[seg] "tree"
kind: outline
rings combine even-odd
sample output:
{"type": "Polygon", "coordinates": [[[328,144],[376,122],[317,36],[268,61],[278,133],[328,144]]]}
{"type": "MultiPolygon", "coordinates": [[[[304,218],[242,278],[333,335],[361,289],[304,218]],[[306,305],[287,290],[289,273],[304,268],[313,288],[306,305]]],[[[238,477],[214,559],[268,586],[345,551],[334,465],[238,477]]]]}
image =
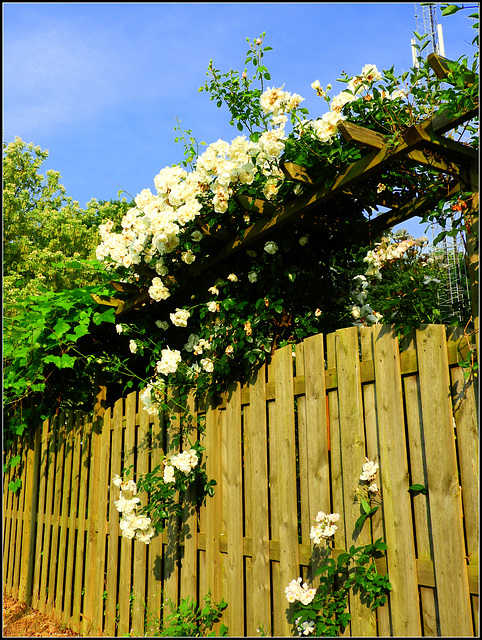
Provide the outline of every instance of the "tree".
{"type": "Polygon", "coordinates": [[[95,370],[95,343],[90,337],[105,322],[113,322],[113,311],[100,306],[93,300],[91,294],[101,295],[110,292],[105,286],[111,275],[96,259],[95,252],[100,239],[98,228],[105,218],[120,221],[131,205],[125,200],[102,202],[92,199],[84,211],[66,192],[57,171],[48,170],[45,175],[40,173],[41,166],[48,156],[48,151],[16,137],[14,142],[3,144],[4,285],[4,407],[7,423],[4,437],[7,444],[11,435],[22,433],[30,419],[34,423],[57,409],[81,405],[91,400],[95,370]]]}
{"type": "Polygon", "coordinates": [[[46,291],[58,292],[99,283],[106,279],[101,276],[98,263],[93,262],[99,238],[98,227],[103,220],[109,218],[120,221],[130,206],[125,199],[121,201],[102,202],[92,199],[84,210],[79,207],[79,203],[67,196],[65,188],[60,182],[60,173],[48,169],[45,175],[40,173],[41,166],[48,156],[48,151],[16,137],[14,142],[3,143],[3,204],[4,256],[4,301],[6,312],[10,314],[12,303],[31,294],[37,295],[46,291]]]}

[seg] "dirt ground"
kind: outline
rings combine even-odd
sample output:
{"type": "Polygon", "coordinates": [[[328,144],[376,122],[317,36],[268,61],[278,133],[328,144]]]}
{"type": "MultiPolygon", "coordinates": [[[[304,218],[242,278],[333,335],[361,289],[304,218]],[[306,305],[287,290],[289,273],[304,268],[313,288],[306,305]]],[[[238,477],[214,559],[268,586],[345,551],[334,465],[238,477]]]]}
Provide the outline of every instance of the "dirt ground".
{"type": "Polygon", "coordinates": [[[59,625],[42,613],[29,607],[29,606],[3,594],[3,618],[2,623],[3,637],[15,637],[19,638],[28,637],[79,637],[79,635],[59,625]]]}

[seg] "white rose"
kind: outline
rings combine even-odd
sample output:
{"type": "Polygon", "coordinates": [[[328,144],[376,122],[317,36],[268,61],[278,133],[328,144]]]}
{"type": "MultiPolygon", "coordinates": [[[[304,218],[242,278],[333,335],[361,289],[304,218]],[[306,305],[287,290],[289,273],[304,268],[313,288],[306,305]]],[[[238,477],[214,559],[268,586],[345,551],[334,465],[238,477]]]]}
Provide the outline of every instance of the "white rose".
{"type": "Polygon", "coordinates": [[[211,312],[215,312],[219,311],[219,306],[215,301],[211,301],[207,303],[208,310],[211,312]]]}
{"type": "Polygon", "coordinates": [[[168,348],[161,351],[161,361],[156,362],[156,366],[158,373],[165,375],[176,372],[179,364],[182,360],[180,352],[177,350],[172,350],[168,348]]]}
{"type": "Polygon", "coordinates": [[[187,321],[190,316],[190,312],[184,309],[177,308],[175,313],[171,313],[170,316],[171,322],[176,326],[183,327],[187,327],[187,321]]]}
{"type": "Polygon", "coordinates": [[[272,241],[270,241],[265,244],[264,250],[271,255],[273,255],[278,251],[278,247],[276,243],[272,241]]]}
{"type": "Polygon", "coordinates": [[[116,474],[113,479],[112,481],[115,486],[120,487],[122,483],[122,478],[117,474],[116,474]]]}
{"type": "Polygon", "coordinates": [[[202,232],[198,230],[195,230],[191,235],[192,240],[196,242],[200,242],[202,240],[203,236],[202,232]]]}
{"type": "Polygon", "coordinates": [[[192,264],[195,260],[195,255],[190,249],[189,251],[183,252],[181,256],[182,261],[186,263],[187,264],[192,264]]]}
{"type": "Polygon", "coordinates": [[[201,365],[204,370],[205,371],[209,373],[213,371],[214,367],[214,365],[212,360],[208,358],[203,358],[200,362],[201,365]]]}
{"type": "Polygon", "coordinates": [[[175,481],[175,475],[174,468],[170,465],[166,465],[164,469],[163,478],[164,481],[167,485],[167,483],[171,483],[175,481]]]}

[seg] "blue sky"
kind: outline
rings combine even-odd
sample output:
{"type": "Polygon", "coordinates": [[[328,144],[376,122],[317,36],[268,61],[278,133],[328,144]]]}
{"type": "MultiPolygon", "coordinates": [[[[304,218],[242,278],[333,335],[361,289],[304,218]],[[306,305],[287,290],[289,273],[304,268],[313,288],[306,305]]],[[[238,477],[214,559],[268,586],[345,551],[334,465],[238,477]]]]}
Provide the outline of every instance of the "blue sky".
{"type": "MultiPolygon", "coordinates": [[[[3,3],[3,140],[9,142],[16,136],[49,150],[49,158],[43,167],[59,171],[68,194],[83,207],[93,197],[99,200],[116,199],[120,188],[134,196],[146,187],[154,191],[153,178],[163,168],[183,160],[183,146],[174,142],[176,119],[200,141],[210,143],[220,138],[231,141],[239,132],[228,124],[227,112],[219,109],[199,87],[204,83],[210,58],[218,70],[243,69],[248,38],[253,39],[266,31],[265,44],[274,48],[264,58],[272,78],[268,86],[281,86],[304,97],[312,118],[323,115],[325,103],[316,96],[310,85],[317,78],[322,86],[331,83],[337,93],[336,81],[342,71],[356,75],[367,62],[385,70],[393,65],[398,74],[412,66],[410,42],[416,27],[414,3],[129,3],[3,3]]],[[[472,22],[465,11],[443,19],[438,9],[438,19],[443,27],[446,58],[456,59],[462,55],[474,55],[472,22]]]]}

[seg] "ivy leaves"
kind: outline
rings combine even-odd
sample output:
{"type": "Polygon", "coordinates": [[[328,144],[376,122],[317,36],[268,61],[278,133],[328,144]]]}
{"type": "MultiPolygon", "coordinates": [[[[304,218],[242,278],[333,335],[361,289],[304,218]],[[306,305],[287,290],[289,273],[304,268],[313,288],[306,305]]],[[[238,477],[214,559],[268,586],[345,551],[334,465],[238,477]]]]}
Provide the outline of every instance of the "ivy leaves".
{"type": "Polygon", "coordinates": [[[4,318],[4,402],[7,419],[6,444],[13,435],[21,435],[26,427],[27,419],[38,421],[42,419],[44,406],[48,415],[52,412],[54,399],[64,396],[71,402],[84,400],[88,397],[93,371],[89,366],[93,361],[79,349],[79,340],[91,333],[93,326],[115,322],[114,308],[100,310],[90,295],[110,293],[104,286],[98,285],[55,293],[47,291],[37,296],[32,296],[12,307],[12,314],[4,318]],[[76,384],[72,384],[70,398],[68,394],[70,382],[65,376],[66,369],[72,371],[72,375],[77,377],[76,384]],[[58,375],[62,372],[64,377],[58,375]]]}

